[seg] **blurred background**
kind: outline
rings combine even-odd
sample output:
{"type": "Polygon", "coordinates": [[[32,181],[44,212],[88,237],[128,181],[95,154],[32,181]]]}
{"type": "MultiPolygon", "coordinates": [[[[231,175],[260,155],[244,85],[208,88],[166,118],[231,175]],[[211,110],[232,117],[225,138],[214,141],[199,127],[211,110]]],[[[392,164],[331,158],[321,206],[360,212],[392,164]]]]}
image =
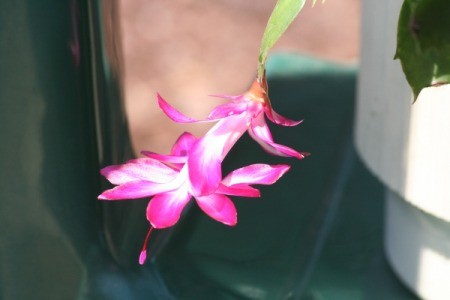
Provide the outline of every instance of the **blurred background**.
{"type": "MultiPolygon", "coordinates": [[[[136,154],[145,149],[160,152],[167,152],[180,133],[187,130],[199,135],[205,132],[209,125],[180,125],[171,121],[157,108],[156,91],[185,114],[199,118],[204,118],[212,107],[218,104],[220,99],[208,97],[209,94],[240,94],[246,90],[255,77],[260,41],[267,21],[276,1],[272,0],[255,0],[251,1],[233,0],[202,1],[194,0],[150,1],[146,0],[120,0],[121,23],[125,71],[125,89],[126,109],[134,150],[136,154]]],[[[357,64],[359,53],[360,0],[337,1],[328,0],[323,3],[319,0],[313,8],[312,1],[307,1],[303,10],[279,42],[274,46],[274,51],[289,51],[300,52],[335,61],[353,64],[357,64]]],[[[299,116],[286,116],[294,118],[299,116]]]]}

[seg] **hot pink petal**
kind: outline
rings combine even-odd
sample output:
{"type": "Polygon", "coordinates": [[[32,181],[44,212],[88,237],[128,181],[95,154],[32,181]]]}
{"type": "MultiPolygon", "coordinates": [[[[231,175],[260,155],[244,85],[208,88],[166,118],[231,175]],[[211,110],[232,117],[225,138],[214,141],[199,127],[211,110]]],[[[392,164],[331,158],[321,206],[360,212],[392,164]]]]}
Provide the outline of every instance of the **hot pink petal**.
{"type": "Polygon", "coordinates": [[[156,183],[148,181],[134,181],[123,184],[111,189],[104,191],[100,196],[99,194],[98,199],[105,200],[113,200],[132,199],[136,199],[155,195],[156,194],[166,192],[173,190],[177,188],[177,186],[171,182],[167,183],[156,183]]]}
{"type": "Polygon", "coordinates": [[[169,104],[158,94],[157,93],[158,104],[159,106],[168,117],[174,121],[180,123],[191,123],[198,122],[198,120],[189,117],[183,114],[177,110],[169,104]]]}
{"type": "Polygon", "coordinates": [[[161,183],[169,182],[175,178],[178,173],[166,165],[154,159],[148,158],[139,158],[131,160],[124,164],[120,165],[114,165],[103,168],[100,172],[104,176],[112,183],[116,185],[124,184],[126,182],[143,180],[161,183]]]}
{"type": "Polygon", "coordinates": [[[243,102],[236,103],[230,102],[215,107],[208,116],[208,119],[212,120],[216,120],[219,119],[233,115],[239,114],[245,111],[246,109],[247,103],[243,102]]]}
{"type": "Polygon", "coordinates": [[[246,115],[248,123],[248,125],[250,125],[253,119],[257,118],[259,116],[263,116],[264,114],[264,107],[262,103],[260,102],[252,101],[248,101],[248,103],[246,111],[246,115]]]}
{"type": "Polygon", "coordinates": [[[219,194],[210,194],[212,195],[201,197],[196,197],[196,201],[201,209],[212,218],[227,225],[234,226],[237,222],[237,213],[235,207],[233,203],[227,196],[219,194]]]}
{"type": "Polygon", "coordinates": [[[187,163],[192,190],[194,196],[199,196],[211,194],[216,190],[222,178],[221,169],[221,164],[224,158],[231,148],[247,129],[245,113],[238,115],[230,116],[221,120],[202,138],[197,141],[193,146],[190,151],[187,163]]]}
{"type": "Polygon", "coordinates": [[[170,163],[181,164],[186,162],[187,160],[187,156],[183,156],[165,155],[161,154],[152,152],[150,151],[141,151],[141,155],[142,154],[150,158],[152,158],[165,163],[170,163]]]}
{"type": "Polygon", "coordinates": [[[233,187],[233,186],[241,184],[257,184],[270,185],[276,182],[283,175],[289,170],[290,166],[286,165],[278,165],[258,164],[254,164],[236,170],[227,175],[223,180],[222,184],[233,187]]]}
{"type": "Polygon", "coordinates": [[[179,137],[173,146],[170,155],[165,155],[148,151],[141,151],[141,155],[142,154],[146,156],[157,160],[167,164],[171,167],[173,167],[179,171],[187,161],[187,156],[189,150],[192,146],[198,139],[193,135],[187,132],[185,132],[179,137]]]}
{"type": "Polygon", "coordinates": [[[293,149],[289,147],[275,143],[271,141],[265,140],[263,140],[256,135],[250,130],[249,133],[256,142],[258,142],[264,150],[270,154],[280,156],[289,157],[293,157],[298,159],[302,159],[307,156],[307,153],[300,153],[293,149]]]}
{"type": "Polygon", "coordinates": [[[303,159],[305,157],[305,153],[300,153],[293,149],[289,147],[275,143],[272,138],[271,134],[267,125],[264,119],[264,115],[261,114],[252,120],[251,126],[249,130],[249,133],[255,141],[259,143],[267,152],[274,155],[290,157],[294,157],[299,159],[303,159]]]}
{"type": "Polygon", "coordinates": [[[231,195],[231,196],[252,197],[260,197],[260,191],[248,185],[244,184],[237,184],[232,186],[228,186],[221,184],[218,188],[215,193],[222,194],[231,195]]]}
{"type": "Polygon", "coordinates": [[[151,224],[155,228],[164,228],[172,226],[178,221],[181,215],[183,209],[189,201],[191,197],[185,188],[182,188],[176,191],[156,195],[152,198],[147,207],[147,218],[151,224]]]}
{"type": "Polygon", "coordinates": [[[265,112],[270,121],[279,125],[286,126],[295,126],[301,123],[304,120],[297,121],[291,120],[280,115],[274,111],[269,105],[265,106],[265,112]]]}
{"type": "Polygon", "coordinates": [[[177,140],[172,148],[171,153],[171,155],[178,156],[187,156],[188,152],[195,142],[198,140],[195,136],[188,132],[184,132],[177,140]]]}

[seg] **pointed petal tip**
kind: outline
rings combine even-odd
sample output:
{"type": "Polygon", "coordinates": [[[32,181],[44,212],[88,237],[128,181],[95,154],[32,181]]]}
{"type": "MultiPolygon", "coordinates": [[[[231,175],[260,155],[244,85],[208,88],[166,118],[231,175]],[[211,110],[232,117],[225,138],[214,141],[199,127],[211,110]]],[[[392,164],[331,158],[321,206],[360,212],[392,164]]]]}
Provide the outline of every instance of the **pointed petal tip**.
{"type": "Polygon", "coordinates": [[[285,126],[296,126],[303,122],[303,119],[298,121],[289,119],[275,112],[271,106],[265,106],[265,113],[269,120],[278,125],[285,126]]]}
{"type": "Polygon", "coordinates": [[[291,167],[288,165],[281,165],[280,167],[281,171],[279,177],[280,178],[286,174],[290,169],[291,167]]]}
{"type": "Polygon", "coordinates": [[[111,166],[107,166],[100,169],[100,174],[105,177],[107,177],[108,174],[110,169],[111,169],[111,166]]]}
{"type": "Polygon", "coordinates": [[[300,155],[299,159],[302,159],[307,157],[311,155],[311,153],[307,152],[301,152],[299,153],[300,155]]]}
{"type": "Polygon", "coordinates": [[[229,186],[222,184],[220,185],[216,191],[216,193],[221,194],[232,196],[248,197],[255,198],[261,197],[261,194],[259,190],[251,186],[246,184],[239,183],[234,185],[229,186]]]}
{"type": "Polygon", "coordinates": [[[302,119],[298,121],[295,121],[293,126],[295,126],[303,123],[304,121],[304,119],[302,119]]]}
{"type": "Polygon", "coordinates": [[[199,121],[197,120],[189,117],[185,115],[176,109],[172,106],[166,101],[157,93],[157,95],[158,105],[163,112],[172,120],[178,123],[194,123],[199,121]]]}
{"type": "Polygon", "coordinates": [[[110,200],[108,199],[102,194],[101,194],[96,198],[99,200],[110,200]]]}
{"type": "Polygon", "coordinates": [[[139,257],[139,264],[142,265],[145,263],[147,256],[146,250],[142,250],[139,257]]]}
{"type": "Polygon", "coordinates": [[[279,121],[273,122],[276,123],[278,125],[290,127],[296,126],[302,123],[303,123],[304,120],[291,120],[286,118],[285,117],[283,121],[277,120],[279,121]]]}
{"type": "Polygon", "coordinates": [[[235,214],[227,216],[227,218],[224,218],[220,220],[216,218],[214,218],[215,220],[220,222],[225,225],[232,227],[236,226],[237,224],[237,212],[236,210],[235,214]]]}
{"type": "Polygon", "coordinates": [[[272,165],[271,167],[274,169],[273,174],[275,175],[273,183],[274,183],[277,181],[289,171],[291,167],[290,165],[282,164],[278,165],[272,165]],[[277,170],[279,171],[276,171],[277,170]]]}
{"type": "Polygon", "coordinates": [[[233,227],[237,225],[237,214],[235,218],[235,219],[231,221],[226,223],[224,221],[223,225],[224,224],[228,226],[233,227]]]}
{"type": "Polygon", "coordinates": [[[107,190],[105,191],[96,198],[99,200],[116,200],[118,199],[113,199],[109,196],[110,192],[110,190],[107,190]]]}
{"type": "Polygon", "coordinates": [[[278,165],[258,164],[254,164],[235,170],[230,173],[222,180],[222,184],[234,189],[242,187],[242,184],[247,185],[259,184],[266,185],[271,185],[275,183],[279,179],[290,169],[290,166],[285,164],[278,165]]]}
{"type": "Polygon", "coordinates": [[[294,150],[295,152],[293,154],[289,155],[286,155],[300,160],[301,160],[305,158],[310,155],[310,153],[304,152],[297,152],[294,150]]]}
{"type": "Polygon", "coordinates": [[[282,174],[284,174],[288,171],[290,170],[291,166],[289,165],[281,164],[283,165],[279,165],[273,166],[279,168],[281,169],[282,174]]]}

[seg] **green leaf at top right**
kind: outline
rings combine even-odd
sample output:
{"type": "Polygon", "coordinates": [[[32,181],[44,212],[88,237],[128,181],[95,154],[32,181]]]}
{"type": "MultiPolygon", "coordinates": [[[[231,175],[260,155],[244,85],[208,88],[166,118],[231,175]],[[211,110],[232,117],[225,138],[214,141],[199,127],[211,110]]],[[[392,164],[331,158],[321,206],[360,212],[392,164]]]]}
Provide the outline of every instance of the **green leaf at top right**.
{"type": "Polygon", "coordinates": [[[397,46],[395,58],[400,59],[403,71],[416,99],[422,89],[426,87],[450,83],[450,0],[405,0],[401,9],[397,34],[397,46]]]}

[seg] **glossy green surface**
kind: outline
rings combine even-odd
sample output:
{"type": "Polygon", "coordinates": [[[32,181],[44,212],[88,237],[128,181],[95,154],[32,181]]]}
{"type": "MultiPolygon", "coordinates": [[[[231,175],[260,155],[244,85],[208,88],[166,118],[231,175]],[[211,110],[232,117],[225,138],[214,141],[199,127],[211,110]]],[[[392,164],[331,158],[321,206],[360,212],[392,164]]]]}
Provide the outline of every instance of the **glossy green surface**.
{"type": "Polygon", "coordinates": [[[139,297],[161,299],[160,294],[168,294],[161,285],[155,272],[139,269],[135,261],[147,226],[141,209],[135,212],[137,206],[146,207],[142,201],[113,207],[96,199],[101,189],[100,166],[121,162],[130,156],[127,130],[120,100],[120,88],[117,70],[110,56],[114,54],[104,41],[106,34],[115,34],[111,28],[104,28],[101,12],[111,19],[111,4],[107,11],[96,1],[18,1],[0,1],[0,134],[2,140],[0,152],[0,300],[42,299],[138,299],[139,297]],[[139,220],[141,227],[128,228],[134,224],[128,220],[139,220]],[[133,262],[133,267],[125,267],[129,262],[133,262]]]}
{"type": "Polygon", "coordinates": [[[0,1],[0,112],[2,145],[0,149],[0,299],[302,299],[411,299],[392,274],[383,259],[381,247],[383,189],[361,164],[351,148],[351,132],[355,70],[304,57],[285,55],[269,61],[270,90],[274,106],[279,113],[294,118],[303,117],[306,123],[296,128],[272,128],[276,141],[313,153],[306,160],[297,162],[267,155],[252,141],[244,139],[226,160],[224,167],[229,170],[254,162],[292,163],[292,170],[274,186],[262,189],[262,199],[236,199],[239,215],[239,224],[231,229],[202,215],[194,205],[174,229],[156,232],[151,241],[157,259],[141,268],[136,262],[147,226],[144,214],[146,201],[100,202],[95,198],[104,186],[98,172],[101,166],[125,161],[130,156],[128,136],[120,98],[120,62],[114,60],[117,49],[111,48],[111,37],[118,33],[111,24],[105,27],[104,19],[114,19],[116,5],[103,6],[99,1],[0,1]],[[165,248],[161,248],[164,240],[170,241],[165,248]]]}
{"type": "Polygon", "coordinates": [[[0,8],[0,112],[2,145],[0,149],[1,188],[0,193],[1,208],[0,213],[1,274],[0,281],[1,299],[57,299],[69,299],[80,292],[80,287],[87,271],[86,258],[97,241],[95,198],[98,182],[92,107],[85,100],[88,95],[84,85],[84,66],[76,63],[76,53],[71,51],[70,45],[75,42],[70,16],[71,8],[69,1],[52,1],[44,5],[39,1],[0,1],[0,8]]]}

